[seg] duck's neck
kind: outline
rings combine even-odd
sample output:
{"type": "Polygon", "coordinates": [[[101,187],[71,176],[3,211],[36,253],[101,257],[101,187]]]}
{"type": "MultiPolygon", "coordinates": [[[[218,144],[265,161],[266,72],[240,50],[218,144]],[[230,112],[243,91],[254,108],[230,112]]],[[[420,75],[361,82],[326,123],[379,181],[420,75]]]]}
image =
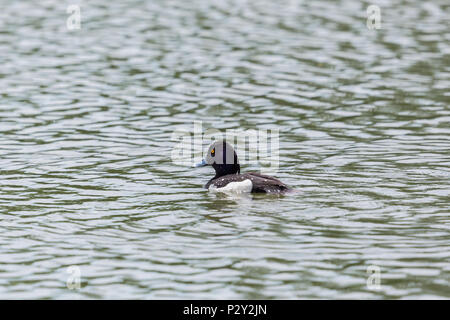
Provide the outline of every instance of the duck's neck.
{"type": "Polygon", "coordinates": [[[214,178],[212,179],[215,179],[225,175],[232,174],[236,174],[240,173],[240,167],[239,163],[236,163],[232,164],[213,164],[212,166],[215,170],[216,174],[214,178]]]}

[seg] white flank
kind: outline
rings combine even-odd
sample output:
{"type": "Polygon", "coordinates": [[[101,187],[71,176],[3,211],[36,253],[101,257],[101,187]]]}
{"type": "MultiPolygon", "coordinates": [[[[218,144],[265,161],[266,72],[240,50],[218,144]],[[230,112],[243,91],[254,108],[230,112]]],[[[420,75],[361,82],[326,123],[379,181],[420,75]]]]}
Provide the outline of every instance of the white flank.
{"type": "Polygon", "coordinates": [[[231,182],[229,183],[225,186],[221,188],[217,188],[217,187],[211,185],[209,188],[209,191],[215,192],[236,193],[250,193],[253,187],[252,182],[248,179],[245,180],[240,182],[231,182]]]}

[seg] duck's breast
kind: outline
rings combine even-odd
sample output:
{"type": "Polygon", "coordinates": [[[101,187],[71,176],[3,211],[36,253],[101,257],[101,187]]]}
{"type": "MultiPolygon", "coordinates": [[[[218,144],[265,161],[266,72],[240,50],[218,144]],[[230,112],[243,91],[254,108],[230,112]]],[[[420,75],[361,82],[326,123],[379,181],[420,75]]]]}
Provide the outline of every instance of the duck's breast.
{"type": "Polygon", "coordinates": [[[246,180],[240,181],[234,181],[230,182],[224,186],[222,187],[218,187],[213,184],[210,185],[209,190],[213,192],[237,193],[251,193],[253,188],[253,184],[252,184],[251,180],[247,179],[246,180]]]}
{"type": "Polygon", "coordinates": [[[218,192],[227,192],[244,193],[248,193],[252,192],[253,187],[253,183],[249,178],[244,175],[236,174],[230,174],[211,180],[204,186],[211,191],[218,192]]]}

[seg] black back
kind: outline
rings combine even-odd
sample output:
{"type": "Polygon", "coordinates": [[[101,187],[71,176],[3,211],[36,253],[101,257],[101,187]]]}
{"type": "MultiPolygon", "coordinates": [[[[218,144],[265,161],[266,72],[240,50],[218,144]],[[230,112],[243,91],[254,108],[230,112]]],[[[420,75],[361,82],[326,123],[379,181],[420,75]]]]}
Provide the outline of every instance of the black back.
{"type": "Polygon", "coordinates": [[[211,185],[213,185],[218,188],[225,187],[228,183],[233,182],[240,182],[249,179],[252,183],[252,193],[280,193],[285,192],[290,190],[286,185],[277,179],[273,177],[265,175],[260,174],[255,172],[250,172],[243,174],[230,174],[218,177],[213,178],[204,186],[207,190],[211,185]]]}

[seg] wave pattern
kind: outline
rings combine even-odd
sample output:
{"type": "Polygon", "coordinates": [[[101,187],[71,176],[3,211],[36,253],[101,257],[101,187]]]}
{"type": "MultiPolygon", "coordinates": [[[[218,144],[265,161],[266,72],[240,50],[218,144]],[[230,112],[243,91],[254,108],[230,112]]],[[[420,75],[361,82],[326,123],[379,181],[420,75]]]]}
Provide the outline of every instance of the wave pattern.
{"type": "Polygon", "coordinates": [[[0,298],[29,298],[125,298],[207,298],[233,299],[238,298],[450,298],[449,197],[450,193],[449,114],[450,63],[449,4],[445,0],[429,3],[380,1],[383,28],[370,31],[366,26],[366,4],[353,0],[311,2],[290,0],[158,1],[82,2],[80,31],[66,29],[66,3],[58,1],[0,1],[0,154],[0,298]],[[302,193],[282,198],[261,196],[235,197],[207,194],[201,187],[213,173],[206,169],[193,170],[170,162],[170,155],[177,142],[170,139],[174,131],[192,126],[194,121],[202,121],[204,129],[278,129],[280,133],[280,163],[277,177],[302,193]],[[368,266],[379,266],[382,285],[378,291],[367,288],[368,266]],[[81,290],[67,289],[68,266],[80,267],[81,290]]]}

